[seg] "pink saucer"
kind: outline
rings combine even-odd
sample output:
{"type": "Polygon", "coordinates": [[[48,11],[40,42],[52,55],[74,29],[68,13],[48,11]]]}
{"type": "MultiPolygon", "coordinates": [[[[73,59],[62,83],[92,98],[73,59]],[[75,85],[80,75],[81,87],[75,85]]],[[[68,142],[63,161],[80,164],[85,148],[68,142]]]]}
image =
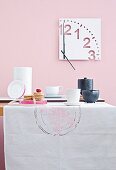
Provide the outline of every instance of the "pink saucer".
{"type": "Polygon", "coordinates": [[[36,101],[36,104],[47,104],[47,100],[43,100],[41,101],[36,101]]]}
{"type": "Polygon", "coordinates": [[[20,104],[47,104],[47,101],[46,100],[38,101],[34,102],[33,100],[29,100],[27,101],[23,100],[18,103],[20,104]]]}

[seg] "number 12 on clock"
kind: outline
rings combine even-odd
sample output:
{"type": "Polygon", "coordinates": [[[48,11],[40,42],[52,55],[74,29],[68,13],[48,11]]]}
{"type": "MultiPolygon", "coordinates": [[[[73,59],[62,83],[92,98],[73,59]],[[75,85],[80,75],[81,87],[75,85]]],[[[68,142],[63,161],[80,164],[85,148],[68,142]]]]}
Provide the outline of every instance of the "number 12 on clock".
{"type": "Polygon", "coordinates": [[[60,60],[64,60],[66,55],[69,60],[100,60],[101,58],[101,19],[97,18],[63,18],[59,19],[59,58],[60,60]]]}

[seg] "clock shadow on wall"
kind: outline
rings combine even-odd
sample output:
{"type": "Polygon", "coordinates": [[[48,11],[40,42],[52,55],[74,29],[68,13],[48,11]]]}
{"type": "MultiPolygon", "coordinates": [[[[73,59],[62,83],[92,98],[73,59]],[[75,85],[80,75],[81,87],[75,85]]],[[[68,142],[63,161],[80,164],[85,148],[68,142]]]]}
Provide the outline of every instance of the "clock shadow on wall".
{"type": "Polygon", "coordinates": [[[100,60],[101,58],[101,19],[99,18],[63,18],[59,19],[59,59],[62,60],[100,60]]]}

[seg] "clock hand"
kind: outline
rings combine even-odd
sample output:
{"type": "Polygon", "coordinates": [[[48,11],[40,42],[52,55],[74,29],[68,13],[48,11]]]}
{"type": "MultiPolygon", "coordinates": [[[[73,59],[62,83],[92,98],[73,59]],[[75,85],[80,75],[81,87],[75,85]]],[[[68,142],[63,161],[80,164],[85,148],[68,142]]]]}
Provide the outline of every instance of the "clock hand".
{"type": "Polygon", "coordinates": [[[72,67],[75,71],[76,69],[75,68],[69,60],[63,51],[61,49],[61,51],[66,59],[72,67]]]}
{"type": "Polygon", "coordinates": [[[65,59],[66,57],[66,59],[75,71],[76,69],[75,68],[69,60],[65,54],[65,40],[64,27],[65,19],[63,22],[63,50],[60,51],[63,53],[63,59],[65,59]]]}
{"type": "Polygon", "coordinates": [[[65,36],[64,31],[64,27],[65,19],[63,22],[63,59],[65,59],[65,36]]]}

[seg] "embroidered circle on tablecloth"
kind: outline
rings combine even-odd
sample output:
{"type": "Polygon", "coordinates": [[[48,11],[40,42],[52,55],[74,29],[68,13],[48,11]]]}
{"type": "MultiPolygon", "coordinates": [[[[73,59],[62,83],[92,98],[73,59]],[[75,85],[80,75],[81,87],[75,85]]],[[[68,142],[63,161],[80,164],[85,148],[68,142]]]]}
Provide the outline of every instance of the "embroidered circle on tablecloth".
{"type": "Polygon", "coordinates": [[[44,133],[54,135],[61,135],[59,136],[65,135],[75,129],[80,121],[81,115],[81,110],[79,105],[78,107],[74,108],[74,107],[69,109],[63,108],[50,107],[49,109],[47,108],[35,108],[34,113],[34,114],[36,121],[37,126],[41,129],[44,133]]]}

